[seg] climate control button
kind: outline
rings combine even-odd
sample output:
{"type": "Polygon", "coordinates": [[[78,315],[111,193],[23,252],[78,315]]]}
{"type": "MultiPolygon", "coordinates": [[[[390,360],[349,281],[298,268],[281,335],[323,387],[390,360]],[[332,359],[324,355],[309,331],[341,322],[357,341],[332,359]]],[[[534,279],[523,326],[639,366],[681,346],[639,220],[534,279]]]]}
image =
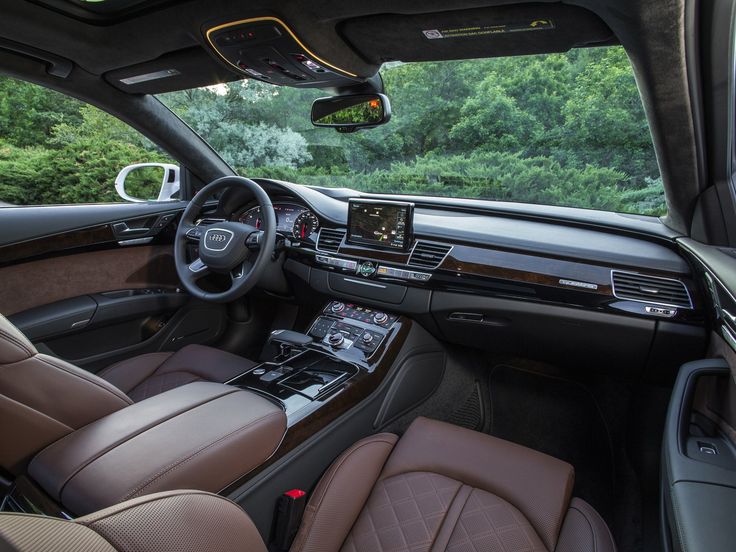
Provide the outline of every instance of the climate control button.
{"type": "Polygon", "coordinates": [[[332,304],[331,311],[334,313],[339,313],[345,310],[345,304],[341,302],[336,302],[332,304]]]}

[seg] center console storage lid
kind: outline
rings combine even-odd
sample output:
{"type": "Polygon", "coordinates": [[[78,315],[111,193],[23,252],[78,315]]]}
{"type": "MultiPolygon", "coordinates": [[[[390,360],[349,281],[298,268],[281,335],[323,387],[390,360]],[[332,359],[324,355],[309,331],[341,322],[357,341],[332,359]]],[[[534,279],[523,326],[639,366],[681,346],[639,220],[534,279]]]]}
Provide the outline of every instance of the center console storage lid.
{"type": "Polygon", "coordinates": [[[281,441],[286,430],[286,415],[279,406],[254,393],[218,383],[195,382],[160,394],[106,416],[72,433],[41,451],[31,462],[28,474],[71,513],[83,515],[131,498],[156,492],[182,488],[217,492],[258,466],[271,456],[281,441]]]}

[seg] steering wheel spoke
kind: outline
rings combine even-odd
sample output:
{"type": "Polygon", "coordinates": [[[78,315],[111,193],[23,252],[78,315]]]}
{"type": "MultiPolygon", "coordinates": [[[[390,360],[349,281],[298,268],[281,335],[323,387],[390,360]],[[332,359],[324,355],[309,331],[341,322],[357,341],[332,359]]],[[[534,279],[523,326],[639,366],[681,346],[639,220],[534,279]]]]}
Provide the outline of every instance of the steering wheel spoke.
{"type": "Polygon", "coordinates": [[[188,265],[188,269],[191,274],[191,277],[195,280],[200,279],[207,275],[210,271],[208,267],[204,264],[200,258],[198,258],[188,265]]]}
{"type": "Polygon", "coordinates": [[[230,271],[230,275],[232,283],[235,284],[247,275],[253,269],[253,264],[247,259],[230,271]]]}

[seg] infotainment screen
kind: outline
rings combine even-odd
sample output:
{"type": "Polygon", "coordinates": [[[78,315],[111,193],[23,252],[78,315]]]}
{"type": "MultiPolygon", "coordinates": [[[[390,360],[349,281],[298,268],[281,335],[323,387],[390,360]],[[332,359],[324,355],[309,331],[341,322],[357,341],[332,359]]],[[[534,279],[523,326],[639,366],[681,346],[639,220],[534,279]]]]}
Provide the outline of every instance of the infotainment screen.
{"type": "Polygon", "coordinates": [[[351,244],[395,250],[406,251],[410,248],[412,238],[413,204],[400,202],[367,200],[350,200],[349,203],[347,243],[351,244]]]}

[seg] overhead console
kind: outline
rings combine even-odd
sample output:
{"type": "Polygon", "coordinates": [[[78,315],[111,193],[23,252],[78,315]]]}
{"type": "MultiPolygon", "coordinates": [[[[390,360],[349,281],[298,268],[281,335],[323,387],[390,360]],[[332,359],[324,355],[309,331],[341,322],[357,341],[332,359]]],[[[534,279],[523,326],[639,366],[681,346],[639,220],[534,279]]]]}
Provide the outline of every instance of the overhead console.
{"type": "Polygon", "coordinates": [[[291,29],[280,19],[268,16],[252,18],[229,22],[212,27],[205,31],[206,40],[215,53],[233,69],[244,76],[274,84],[301,87],[343,87],[361,83],[364,79],[353,73],[337,66],[322,58],[307,48],[291,29]]]}

